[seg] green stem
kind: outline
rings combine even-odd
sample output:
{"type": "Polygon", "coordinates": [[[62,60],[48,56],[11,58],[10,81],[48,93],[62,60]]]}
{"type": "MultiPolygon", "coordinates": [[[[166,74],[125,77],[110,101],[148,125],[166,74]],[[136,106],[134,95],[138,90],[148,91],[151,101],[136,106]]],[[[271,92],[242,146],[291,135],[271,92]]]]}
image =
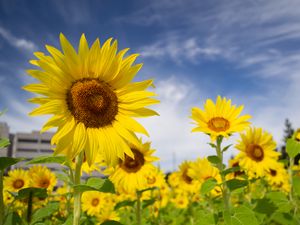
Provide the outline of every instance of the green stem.
{"type": "Polygon", "coordinates": [[[142,225],[141,218],[142,209],[141,208],[141,192],[137,191],[136,194],[137,194],[137,198],[136,213],[136,217],[137,225],[142,225]]]}
{"type": "Polygon", "coordinates": [[[4,224],[4,208],[3,193],[3,175],[4,171],[2,170],[0,170],[0,224],[4,224]]]}
{"type": "Polygon", "coordinates": [[[28,199],[27,212],[27,222],[30,223],[31,221],[32,212],[33,200],[33,192],[31,191],[30,190],[28,199]]]}
{"type": "MultiPolygon", "coordinates": [[[[74,200],[73,219],[73,225],[79,225],[80,218],[81,212],[81,192],[74,189],[74,200]]],[[[79,185],[81,180],[81,168],[83,160],[84,152],[83,150],[78,156],[76,161],[75,174],[74,181],[74,185],[79,185]]]]}
{"type": "Polygon", "coordinates": [[[294,216],[296,216],[298,210],[298,206],[294,198],[293,180],[293,170],[294,162],[294,158],[290,157],[289,162],[289,166],[288,170],[289,176],[290,186],[289,199],[292,204],[293,204],[294,208],[294,216]]]}
{"type": "Polygon", "coordinates": [[[226,219],[224,218],[230,214],[230,202],[229,204],[230,195],[226,182],[225,176],[223,172],[224,171],[223,164],[223,154],[221,146],[222,141],[223,137],[221,136],[220,135],[217,139],[216,148],[217,155],[220,160],[220,161],[218,164],[218,168],[221,175],[222,183],[222,193],[224,208],[224,213],[223,217],[225,221],[226,219]]]}

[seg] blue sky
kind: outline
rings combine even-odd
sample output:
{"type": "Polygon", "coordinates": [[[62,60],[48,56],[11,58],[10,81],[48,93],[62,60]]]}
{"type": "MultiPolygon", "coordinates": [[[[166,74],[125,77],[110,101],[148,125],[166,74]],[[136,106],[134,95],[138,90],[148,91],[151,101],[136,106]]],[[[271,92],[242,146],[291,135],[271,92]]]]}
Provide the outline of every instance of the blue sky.
{"type": "MultiPolygon", "coordinates": [[[[82,1],[66,0],[48,1],[34,0],[28,1],[0,0],[0,109],[7,108],[8,112],[0,119],[9,123],[12,131],[28,131],[40,128],[45,118],[28,118],[27,113],[34,107],[25,101],[32,95],[21,90],[21,86],[33,81],[26,75],[25,70],[31,67],[28,62],[33,56],[33,51],[45,51],[45,43],[59,47],[58,38],[60,32],[64,33],[73,44],[77,45],[81,33],[85,33],[90,43],[99,37],[102,42],[110,37],[118,39],[120,48],[130,47],[132,53],[137,52],[141,54],[138,61],[145,63],[136,80],[155,78],[156,90],[162,103],[154,108],[162,115],[156,118],[144,119],[140,122],[149,130],[153,144],[162,160],[161,165],[168,170],[173,168],[173,156],[176,155],[176,162],[210,154],[210,151],[206,144],[210,139],[201,133],[191,134],[190,107],[195,106],[201,107],[207,97],[215,99],[218,94],[230,98],[236,104],[245,104],[244,112],[253,115],[251,122],[256,126],[261,126],[272,133],[280,146],[281,142],[284,119],[289,117],[295,128],[300,125],[299,87],[300,83],[300,2],[296,0],[275,0],[271,1],[255,0],[248,1],[230,0],[207,0],[199,1],[193,0],[112,1],[106,0],[82,1]]],[[[234,138],[228,142],[234,142],[234,138]]],[[[232,151],[226,157],[231,156],[232,151]]]]}

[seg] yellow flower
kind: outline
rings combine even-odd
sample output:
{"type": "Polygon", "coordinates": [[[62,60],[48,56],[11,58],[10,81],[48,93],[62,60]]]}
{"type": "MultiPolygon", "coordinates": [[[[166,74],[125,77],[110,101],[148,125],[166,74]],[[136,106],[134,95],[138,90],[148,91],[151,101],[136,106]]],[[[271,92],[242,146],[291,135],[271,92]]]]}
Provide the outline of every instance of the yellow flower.
{"type": "Polygon", "coordinates": [[[236,107],[235,105],[231,106],[231,100],[227,100],[226,98],[221,98],[219,95],[217,98],[216,104],[210,99],[207,100],[204,106],[204,111],[196,107],[192,108],[192,114],[191,118],[195,121],[196,127],[191,132],[203,132],[210,135],[212,140],[215,140],[219,136],[227,137],[233,133],[242,131],[250,124],[248,121],[252,116],[248,115],[239,116],[243,109],[243,106],[236,107]]]}
{"type": "MultiPolygon", "coordinates": [[[[221,177],[219,171],[216,167],[212,166],[210,162],[206,159],[208,158],[198,158],[195,162],[191,163],[191,165],[188,171],[188,175],[192,178],[199,181],[201,184],[202,185],[207,179],[212,178],[217,179],[215,180],[219,183],[221,183],[221,177]]],[[[221,193],[221,189],[217,186],[210,192],[214,195],[218,195],[221,193]]]]}
{"type": "Polygon", "coordinates": [[[239,134],[241,138],[235,147],[240,151],[239,157],[240,157],[239,165],[246,171],[249,176],[256,176],[261,177],[265,175],[266,171],[269,171],[271,168],[276,167],[276,162],[280,154],[275,151],[276,145],[272,137],[272,135],[267,132],[262,130],[262,128],[250,128],[244,133],[239,134]]]}
{"type": "Polygon", "coordinates": [[[105,200],[106,200],[106,198],[105,193],[103,193],[96,191],[87,191],[82,194],[82,210],[86,212],[88,215],[95,216],[100,213],[100,212],[103,208],[108,207],[108,206],[105,200]]]}
{"type": "MultiPolygon", "coordinates": [[[[241,167],[240,169],[234,172],[230,173],[226,175],[226,180],[235,179],[243,179],[243,177],[241,176],[245,175],[245,173],[242,169],[241,167]]],[[[241,156],[240,155],[236,155],[235,157],[229,160],[229,168],[240,167],[240,160],[241,156]]]]}
{"type": "Polygon", "coordinates": [[[30,178],[28,175],[28,171],[27,171],[20,169],[16,169],[8,172],[8,176],[4,177],[4,186],[6,190],[13,192],[17,192],[22,189],[25,188],[29,187],[30,182],[30,178]]]}
{"type": "Polygon", "coordinates": [[[287,193],[291,191],[290,190],[289,176],[287,171],[282,163],[277,162],[275,166],[268,171],[267,170],[266,177],[266,178],[268,182],[272,187],[274,190],[278,190],[283,191],[287,193]]]}
{"type": "Polygon", "coordinates": [[[96,215],[97,218],[99,223],[96,223],[100,225],[102,224],[106,221],[111,221],[109,220],[116,221],[120,221],[120,218],[117,212],[112,209],[107,208],[103,208],[105,209],[102,209],[98,215],[96,215]]]}
{"type": "Polygon", "coordinates": [[[131,156],[126,155],[124,160],[120,160],[118,164],[112,173],[109,178],[114,184],[118,190],[122,191],[123,189],[127,193],[134,193],[138,190],[141,190],[147,188],[147,177],[155,168],[151,163],[159,158],[152,156],[152,155],[155,150],[150,149],[150,142],[143,143],[140,141],[138,145],[131,145],[131,150],[134,154],[134,158],[129,157],[131,156]]]}
{"type": "Polygon", "coordinates": [[[293,138],[298,141],[300,141],[300,129],[297,129],[295,133],[293,134],[293,138]]]}
{"type": "Polygon", "coordinates": [[[50,56],[40,52],[34,53],[38,60],[32,60],[31,63],[40,68],[36,70],[28,70],[28,74],[40,81],[40,83],[27,85],[24,89],[31,92],[39,94],[39,96],[29,101],[41,105],[29,114],[34,116],[48,114],[53,115],[43,127],[42,132],[57,126],[56,134],[52,137],[51,144],[56,145],[55,154],[64,154],[71,159],[75,158],[80,152],[84,150],[88,164],[92,165],[98,153],[102,154],[108,164],[117,164],[119,157],[124,161],[125,154],[131,157],[134,155],[127,144],[127,140],[136,145],[138,141],[134,131],[148,135],[147,131],[132,117],[144,117],[157,115],[157,113],[144,107],[160,102],[149,97],[156,95],[152,92],[145,91],[152,83],[152,79],[140,82],[131,82],[143,64],[132,65],[139,54],[130,55],[124,58],[128,48],[117,52],[117,41],[108,40],[100,47],[99,38],[89,48],[86,38],[82,35],[79,43],[78,54],[63,34],[59,34],[62,52],[51,46],[46,46],[50,56]]]}
{"type": "Polygon", "coordinates": [[[56,184],[57,182],[57,180],[55,174],[48,169],[47,167],[39,165],[34,165],[36,166],[31,167],[28,172],[31,178],[31,186],[33,187],[42,188],[46,188],[48,192],[51,192],[56,184]]]}
{"type": "Polygon", "coordinates": [[[190,193],[198,192],[200,188],[200,183],[188,174],[189,169],[191,168],[192,162],[190,161],[183,161],[179,167],[179,171],[175,172],[174,172],[170,175],[168,180],[171,186],[171,187],[180,189],[186,191],[190,193]]]}
{"type": "Polygon", "coordinates": [[[13,197],[8,191],[4,190],[3,193],[3,199],[4,205],[8,205],[12,203],[13,201],[13,197]]]}
{"type": "Polygon", "coordinates": [[[188,204],[189,206],[189,201],[188,197],[187,192],[182,191],[178,191],[175,196],[175,197],[172,198],[171,201],[175,206],[177,208],[183,209],[187,208],[188,204]]]}
{"type": "MultiPolygon", "coordinates": [[[[92,165],[89,165],[87,161],[86,162],[86,157],[84,157],[84,160],[82,166],[82,171],[90,175],[93,171],[101,172],[101,168],[104,168],[106,166],[105,161],[103,158],[104,157],[100,154],[97,154],[94,162],[92,165]]],[[[74,163],[74,167],[75,169],[75,165],[74,163]]]]}

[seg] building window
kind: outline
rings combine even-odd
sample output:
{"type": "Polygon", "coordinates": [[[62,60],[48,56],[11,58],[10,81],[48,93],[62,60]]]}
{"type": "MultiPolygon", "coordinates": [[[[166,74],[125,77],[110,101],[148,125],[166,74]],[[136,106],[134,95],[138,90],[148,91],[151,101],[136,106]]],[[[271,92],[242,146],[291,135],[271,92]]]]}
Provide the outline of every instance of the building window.
{"type": "Polygon", "coordinates": [[[19,144],[20,142],[29,143],[36,143],[39,141],[35,139],[18,139],[19,144]]]}

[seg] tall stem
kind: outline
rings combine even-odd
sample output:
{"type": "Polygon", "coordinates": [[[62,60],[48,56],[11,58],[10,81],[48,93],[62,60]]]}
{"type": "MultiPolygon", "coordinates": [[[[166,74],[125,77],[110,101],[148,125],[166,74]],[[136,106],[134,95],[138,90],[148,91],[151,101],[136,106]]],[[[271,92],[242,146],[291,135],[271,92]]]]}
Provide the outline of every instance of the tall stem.
{"type": "MultiPolygon", "coordinates": [[[[79,225],[80,218],[81,212],[81,192],[74,189],[74,201],[73,220],[73,225],[79,225]]],[[[74,185],[78,185],[80,184],[81,172],[81,168],[83,160],[84,152],[83,150],[78,156],[76,160],[75,175],[74,181],[74,185]]]]}
{"type": "Polygon", "coordinates": [[[228,191],[228,186],[227,188],[225,176],[223,172],[224,171],[223,164],[223,154],[221,146],[222,141],[223,137],[219,136],[217,139],[216,148],[217,155],[220,160],[220,161],[218,164],[218,168],[220,172],[222,181],[222,192],[224,207],[224,214],[223,216],[225,221],[225,217],[230,214],[230,206],[229,202],[230,194],[228,191]]]}
{"type": "Polygon", "coordinates": [[[33,193],[31,190],[29,193],[27,208],[27,219],[28,225],[31,221],[32,214],[33,200],[33,193]]]}
{"type": "Polygon", "coordinates": [[[4,224],[4,209],[3,194],[3,175],[4,171],[2,170],[0,170],[0,224],[4,224]]]}
{"type": "Polygon", "coordinates": [[[137,191],[136,194],[137,194],[137,198],[136,213],[136,217],[137,225],[141,225],[142,224],[141,221],[141,192],[137,191]]]}
{"type": "Polygon", "coordinates": [[[290,157],[289,162],[289,166],[288,171],[289,175],[290,187],[289,198],[290,202],[294,205],[294,217],[297,213],[298,209],[298,205],[295,201],[294,197],[293,180],[293,174],[294,158],[292,157],[290,157]]]}

